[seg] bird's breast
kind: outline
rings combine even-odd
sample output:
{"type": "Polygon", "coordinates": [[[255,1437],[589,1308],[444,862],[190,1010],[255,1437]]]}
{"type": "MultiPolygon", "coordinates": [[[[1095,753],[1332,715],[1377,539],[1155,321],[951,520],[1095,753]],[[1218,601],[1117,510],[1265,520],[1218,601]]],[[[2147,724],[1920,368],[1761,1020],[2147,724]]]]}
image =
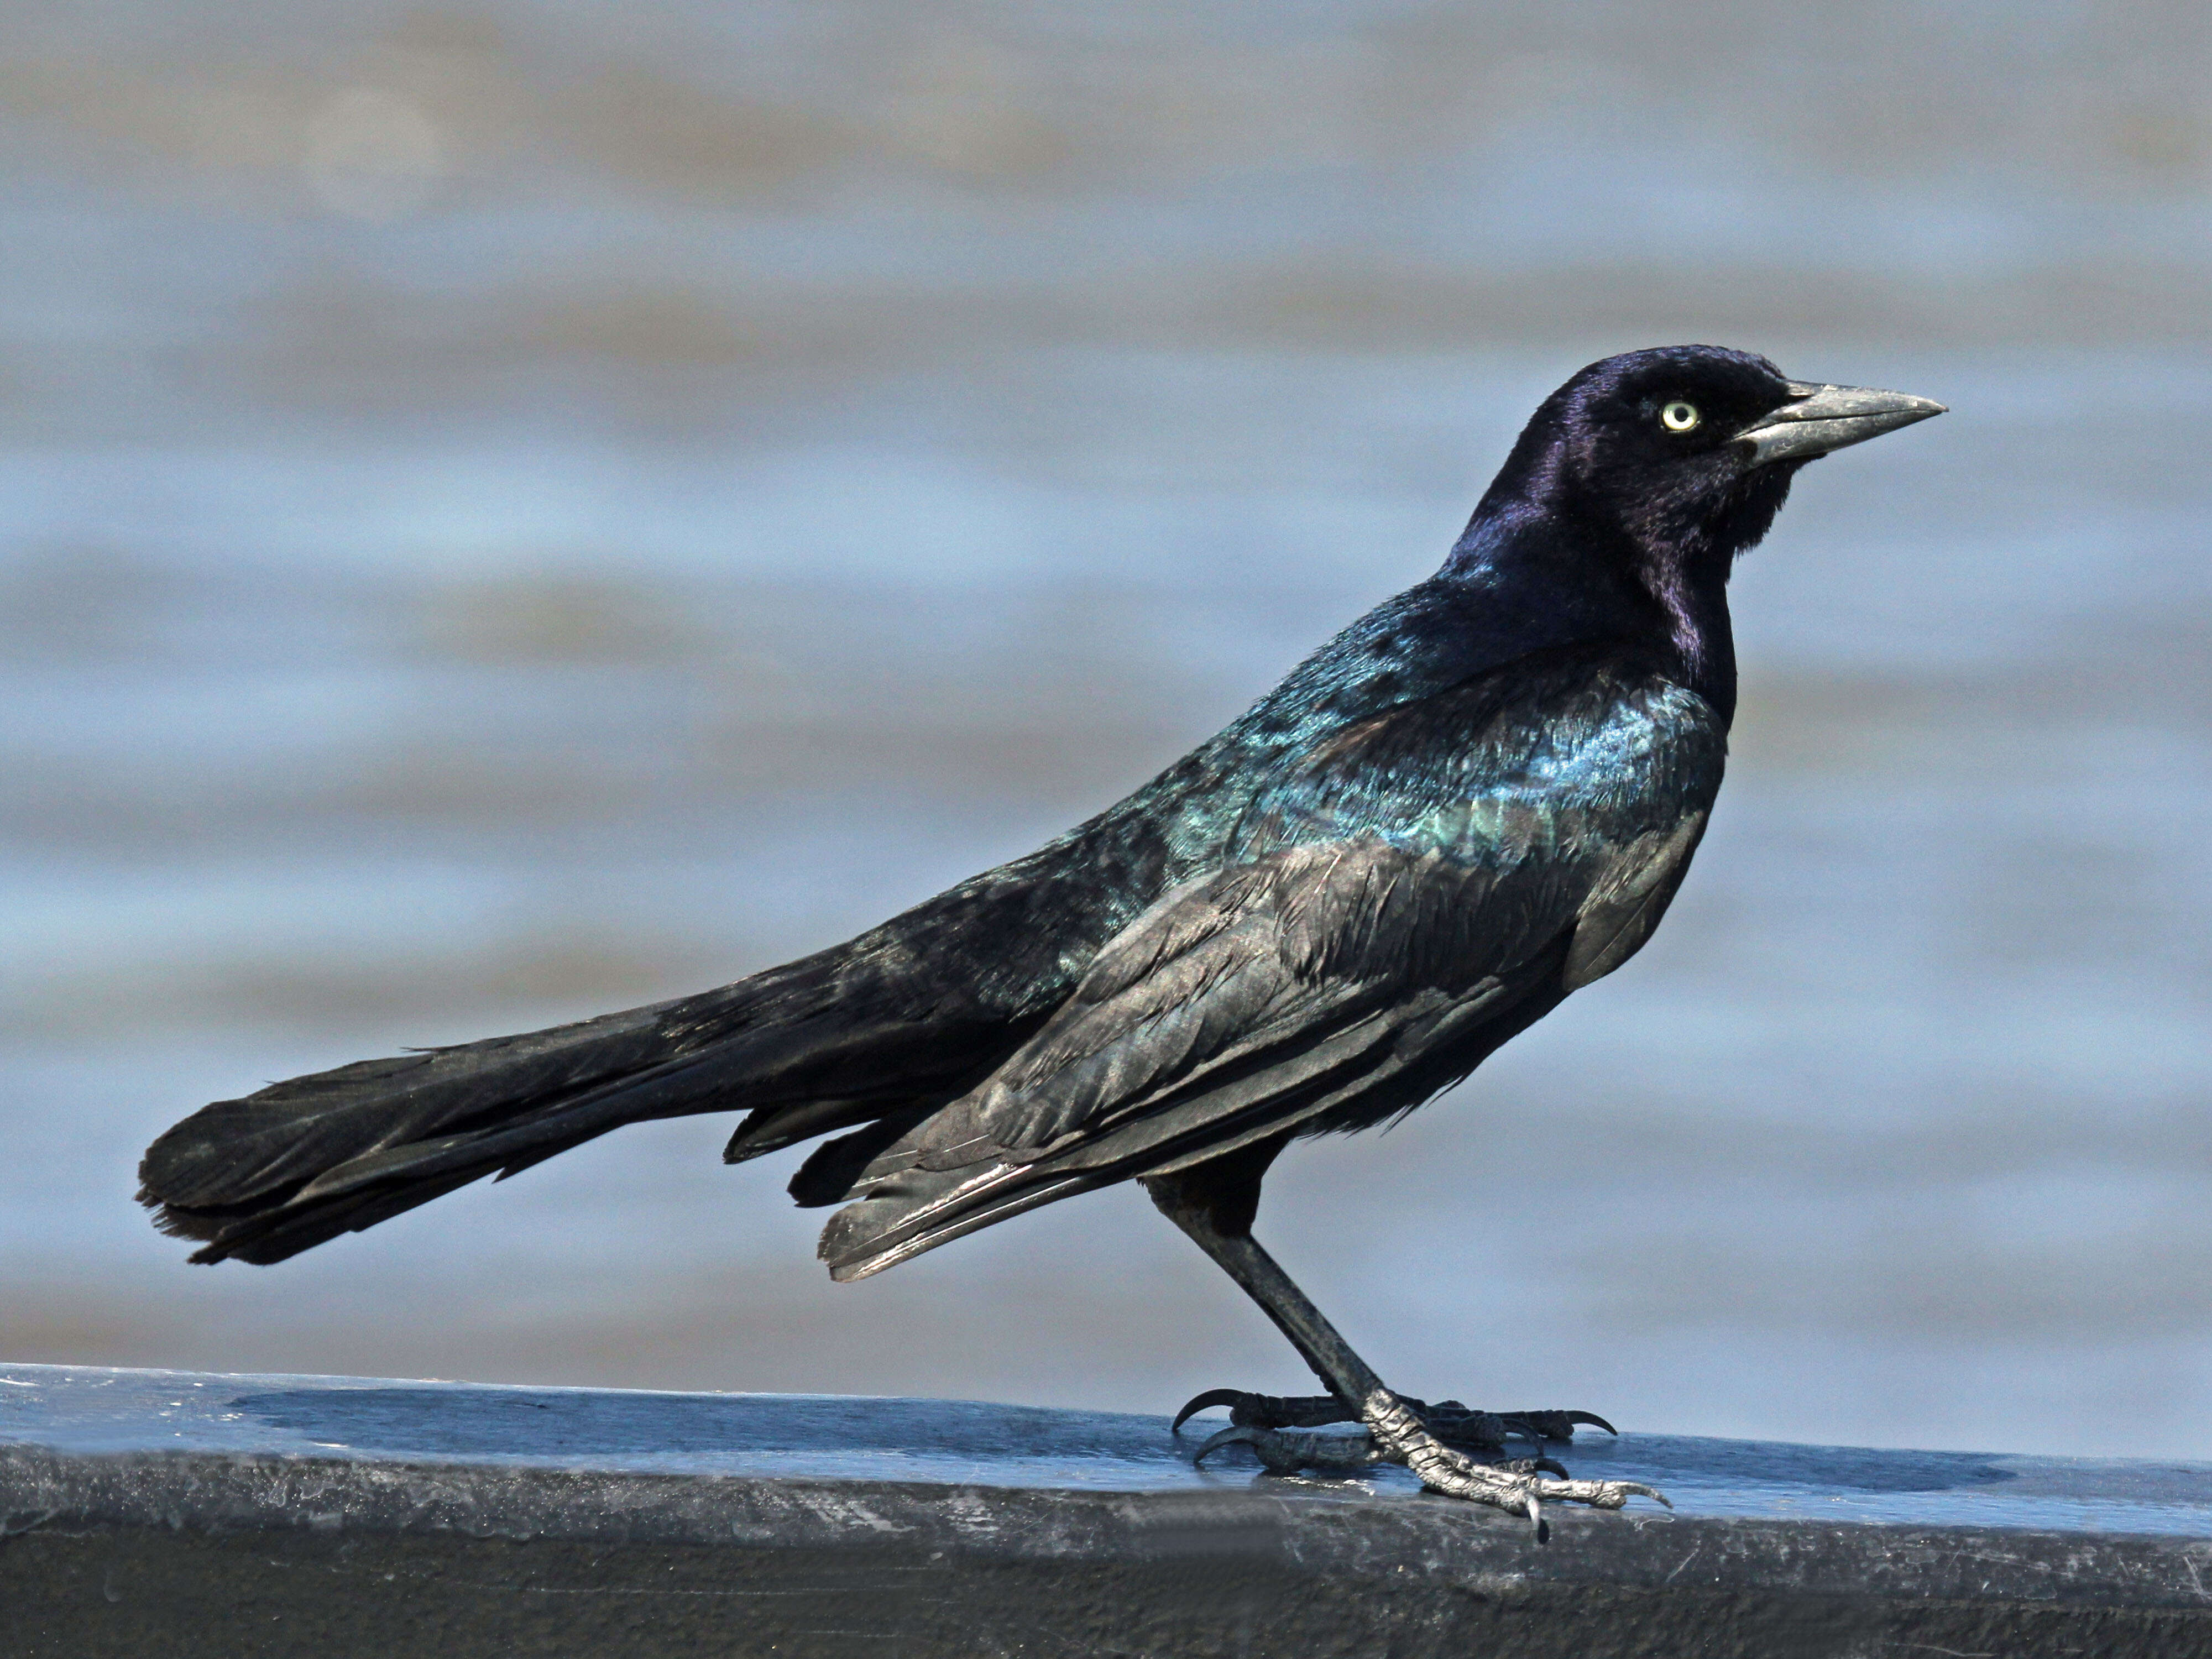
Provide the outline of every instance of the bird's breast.
{"type": "Polygon", "coordinates": [[[1406,825],[1408,840],[1477,864],[1587,858],[1655,834],[1669,836],[1685,818],[1709,812],[1720,785],[1725,758],[1725,736],[1715,710],[1694,691],[1663,680],[1607,695],[1606,687],[1569,700],[1512,733],[1492,733],[1470,754],[1463,770],[1463,785],[1406,825]]]}

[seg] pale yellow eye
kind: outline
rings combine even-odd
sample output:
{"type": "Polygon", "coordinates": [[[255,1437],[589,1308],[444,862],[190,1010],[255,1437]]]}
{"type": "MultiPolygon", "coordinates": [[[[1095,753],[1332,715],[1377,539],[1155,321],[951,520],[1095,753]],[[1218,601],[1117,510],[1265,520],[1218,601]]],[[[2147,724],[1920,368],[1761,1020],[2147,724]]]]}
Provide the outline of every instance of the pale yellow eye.
{"type": "Polygon", "coordinates": [[[1673,434],[1685,434],[1695,429],[1700,422],[1701,416],[1696,406],[1686,401],[1676,400],[1668,403],[1660,412],[1660,421],[1665,429],[1673,434]]]}

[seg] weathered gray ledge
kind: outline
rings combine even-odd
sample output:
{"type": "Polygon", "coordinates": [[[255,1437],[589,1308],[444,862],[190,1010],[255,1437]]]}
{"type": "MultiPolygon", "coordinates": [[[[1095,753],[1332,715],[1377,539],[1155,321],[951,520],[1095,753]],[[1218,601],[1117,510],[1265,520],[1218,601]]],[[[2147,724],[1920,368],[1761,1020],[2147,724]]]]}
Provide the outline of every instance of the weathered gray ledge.
{"type": "Polygon", "coordinates": [[[1678,1510],[1561,1511],[1547,1547],[1521,1522],[1420,1493],[1401,1471],[1334,1487],[1269,1480],[1231,1460],[1195,1471],[1161,1419],[927,1401],[517,1389],[366,1379],[0,1366],[0,1652],[13,1656],[352,1654],[1445,1654],[1509,1646],[1516,1654],[1866,1655],[1918,1648],[1968,1655],[2212,1653],[2212,1466],[1842,1449],[1655,1436],[1594,1437],[1562,1454],[1576,1474],[1644,1480],[1669,1492],[1678,1510]]]}

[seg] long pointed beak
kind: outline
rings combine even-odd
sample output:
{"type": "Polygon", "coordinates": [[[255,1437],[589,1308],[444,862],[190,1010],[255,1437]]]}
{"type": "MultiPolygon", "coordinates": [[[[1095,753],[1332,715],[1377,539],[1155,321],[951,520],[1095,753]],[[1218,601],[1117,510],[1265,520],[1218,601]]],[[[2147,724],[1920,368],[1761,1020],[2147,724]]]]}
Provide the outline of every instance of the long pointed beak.
{"type": "Polygon", "coordinates": [[[1944,404],[1906,394],[1863,387],[1791,383],[1790,401],[1763,416],[1737,434],[1738,440],[1752,443],[1754,466],[1780,460],[1812,459],[1948,411],[1944,404]]]}

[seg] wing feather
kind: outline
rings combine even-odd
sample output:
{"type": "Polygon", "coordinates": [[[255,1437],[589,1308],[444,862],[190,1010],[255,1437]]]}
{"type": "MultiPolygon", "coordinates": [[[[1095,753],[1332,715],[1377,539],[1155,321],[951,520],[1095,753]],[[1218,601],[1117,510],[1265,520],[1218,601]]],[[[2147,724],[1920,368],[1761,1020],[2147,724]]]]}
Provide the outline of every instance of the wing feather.
{"type": "Polygon", "coordinates": [[[860,1198],[830,1218],[821,1252],[839,1278],[858,1277],[1010,1214],[1108,1182],[1187,1166],[1266,1137],[1380,1120],[1443,1088],[1571,990],[1620,964],[1647,938],[1686,871],[1718,781],[1723,741],[1710,708],[1677,687],[1626,688],[1584,673],[1537,710],[1499,701],[1495,686],[1415,706],[1333,738],[1251,811],[1234,861],[1162,898],[1106,945],[1060,1007],[990,1077],[880,1150],[850,1188],[860,1198]],[[1409,771],[1407,757],[1427,752],[1449,763],[1409,771]]]}

